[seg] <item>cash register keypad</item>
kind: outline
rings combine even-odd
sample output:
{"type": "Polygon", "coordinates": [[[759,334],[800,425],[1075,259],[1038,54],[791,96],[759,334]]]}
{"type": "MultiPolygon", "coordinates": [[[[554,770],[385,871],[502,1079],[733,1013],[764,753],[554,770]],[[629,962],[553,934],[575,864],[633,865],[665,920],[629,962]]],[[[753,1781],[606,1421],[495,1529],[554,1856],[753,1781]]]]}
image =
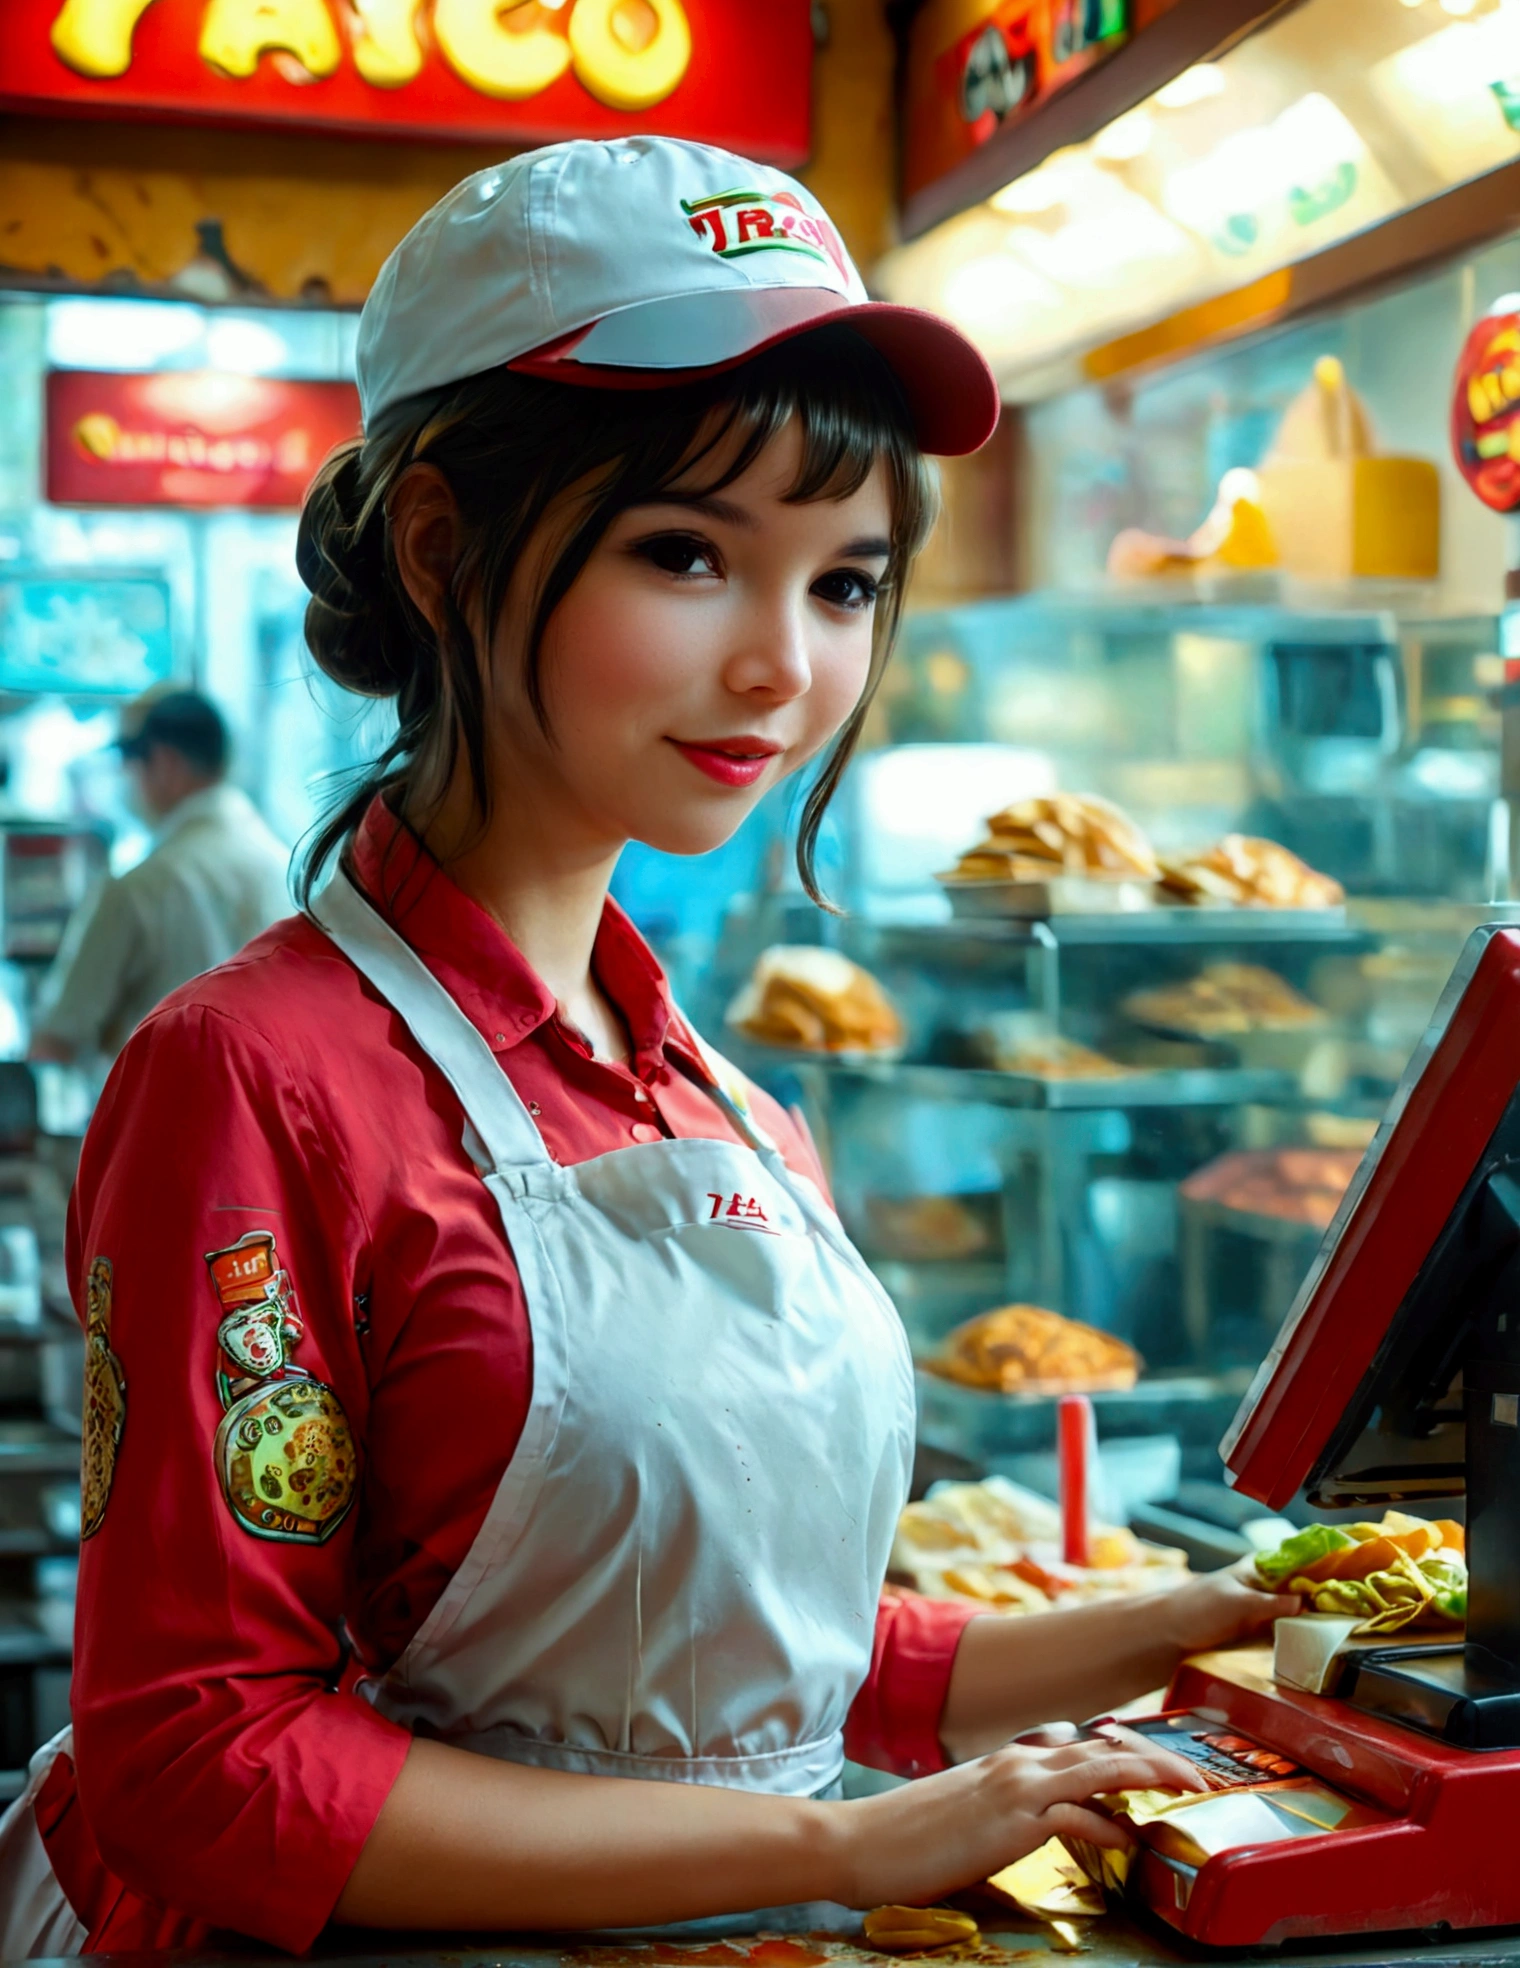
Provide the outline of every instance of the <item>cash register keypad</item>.
{"type": "Polygon", "coordinates": [[[1195,1713],[1150,1719],[1138,1725],[1139,1732],[1160,1742],[1170,1750],[1199,1766],[1210,1782],[1220,1787],[1272,1783],[1306,1774],[1297,1763],[1275,1751],[1195,1713]]]}

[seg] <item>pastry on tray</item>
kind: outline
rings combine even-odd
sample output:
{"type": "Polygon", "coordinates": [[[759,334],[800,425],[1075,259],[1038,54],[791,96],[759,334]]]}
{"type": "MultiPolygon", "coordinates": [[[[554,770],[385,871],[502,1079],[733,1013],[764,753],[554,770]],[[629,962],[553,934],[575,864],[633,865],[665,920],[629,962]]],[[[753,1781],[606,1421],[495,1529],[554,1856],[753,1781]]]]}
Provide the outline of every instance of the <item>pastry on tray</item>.
{"type": "Polygon", "coordinates": [[[1228,1153],[1194,1172],[1179,1185],[1182,1196],[1190,1201],[1212,1203],[1225,1209],[1302,1224],[1321,1230],[1328,1228],[1363,1158],[1358,1150],[1292,1147],[1269,1150],[1250,1150],[1228,1153]]]}
{"type": "Polygon", "coordinates": [[[1339,882],[1313,869],[1289,850],[1274,841],[1231,833],[1205,851],[1188,856],[1162,859],[1160,881],[1165,897],[1196,905],[1216,904],[1289,909],[1327,909],[1344,902],[1344,889],[1339,882]]]}
{"type": "Polygon", "coordinates": [[[966,1258],[986,1250],[995,1240],[986,1218],[952,1195],[891,1198],[872,1195],[866,1198],[865,1211],[873,1242],[881,1255],[911,1261],[966,1258]]]}
{"type": "Polygon", "coordinates": [[[1096,796],[1059,793],[1014,803],[989,818],[987,839],[963,853],[956,867],[941,878],[946,881],[1044,881],[1057,876],[1155,881],[1160,870],[1149,842],[1134,822],[1115,805],[1096,796]]]}
{"type": "Polygon", "coordinates": [[[1325,1012],[1267,967],[1237,962],[1221,962],[1207,966],[1192,979],[1135,992],[1123,1000],[1122,1010],[1139,1023],[1190,1036],[1208,1038],[1264,1031],[1290,1031],[1323,1023],[1325,1012]]]}
{"type": "Polygon", "coordinates": [[[937,1374],[969,1386],[1010,1394],[1049,1394],[1134,1387],[1142,1364],[1133,1348],[1109,1333],[1030,1304],[1011,1304],[974,1317],[949,1333],[938,1356],[925,1363],[937,1374]]]}
{"type": "Polygon", "coordinates": [[[1023,1013],[993,1015],[968,1035],[965,1049],[973,1063],[996,1070],[1051,1081],[1095,1080],[1126,1077],[1130,1069],[1090,1047],[1034,1023],[1023,1013]]]}
{"type": "Polygon", "coordinates": [[[762,952],[751,978],[729,1007],[727,1023],[762,1044],[817,1052],[892,1051],[901,1046],[904,1034],[901,1019],[879,983],[870,973],[836,951],[814,946],[774,946],[762,952]]]}

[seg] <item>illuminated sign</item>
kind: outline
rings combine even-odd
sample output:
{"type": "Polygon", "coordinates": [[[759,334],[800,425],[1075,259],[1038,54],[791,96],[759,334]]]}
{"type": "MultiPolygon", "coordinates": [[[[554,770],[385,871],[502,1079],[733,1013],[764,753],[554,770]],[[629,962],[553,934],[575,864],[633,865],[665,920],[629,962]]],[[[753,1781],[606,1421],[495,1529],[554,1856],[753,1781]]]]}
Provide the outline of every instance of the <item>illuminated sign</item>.
{"type": "Polygon", "coordinates": [[[53,503],[94,505],[297,508],[313,474],[331,448],[360,431],[358,394],[350,383],[279,380],[204,371],[133,374],[57,371],[47,377],[46,495],[53,503]]]}
{"type": "Polygon", "coordinates": [[[610,136],[638,128],[721,143],[768,160],[795,165],[808,155],[812,32],[808,0],[587,0],[6,0],[0,12],[0,102],[12,108],[83,110],[204,121],[243,120],[343,130],[521,143],[575,136],[610,136]]]}
{"type": "Polygon", "coordinates": [[[1006,124],[1017,121],[1123,42],[1133,26],[1131,0],[931,0],[912,21],[904,117],[904,188],[910,196],[957,165],[1006,124]]]}
{"type": "Polygon", "coordinates": [[[1458,362],[1453,395],[1451,428],[1454,456],[1461,473],[1479,498],[1496,511],[1509,512],[1520,508],[1520,314],[1509,312],[1484,317],[1472,328],[1458,362]]]}

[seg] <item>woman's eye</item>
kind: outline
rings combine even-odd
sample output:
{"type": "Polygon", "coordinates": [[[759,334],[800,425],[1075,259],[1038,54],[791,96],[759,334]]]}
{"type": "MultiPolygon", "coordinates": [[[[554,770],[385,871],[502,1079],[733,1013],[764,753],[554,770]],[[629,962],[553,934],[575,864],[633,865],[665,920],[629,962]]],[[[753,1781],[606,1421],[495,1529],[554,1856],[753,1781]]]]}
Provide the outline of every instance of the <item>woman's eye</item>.
{"type": "Polygon", "coordinates": [[[638,543],[635,552],[663,572],[678,577],[717,573],[716,555],[709,543],[695,536],[676,534],[656,536],[638,543]]]}
{"type": "Polygon", "coordinates": [[[872,606],[878,597],[880,582],[859,570],[842,568],[832,571],[813,584],[813,593],[832,606],[846,610],[863,610],[872,606]]]}

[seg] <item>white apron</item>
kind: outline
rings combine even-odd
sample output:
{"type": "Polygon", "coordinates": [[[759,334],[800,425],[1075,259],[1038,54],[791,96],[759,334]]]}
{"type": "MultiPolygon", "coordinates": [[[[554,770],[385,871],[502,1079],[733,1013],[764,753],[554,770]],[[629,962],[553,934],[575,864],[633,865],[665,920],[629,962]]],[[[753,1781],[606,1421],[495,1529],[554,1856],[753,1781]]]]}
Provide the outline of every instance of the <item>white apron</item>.
{"type": "Polygon", "coordinates": [[[470,1552],[404,1654],[370,1692],[380,1711],[428,1735],[517,1762],[586,1773],[705,1783],[801,1797],[829,1789],[842,1773],[842,1725],[870,1666],[878,1596],[911,1471],[914,1413],[911,1361],[900,1319],[822,1199],[732,1107],[752,1143],[662,1139],[559,1167],[490,1048],[419,959],[341,876],[313,910],[322,926],[400,1015],[455,1089],[473,1131],[467,1142],[497,1203],[524,1291],[533,1337],[533,1399],[519,1443],[470,1552]]]}
{"type": "MultiPolygon", "coordinates": [[[[559,1167],[487,1043],[408,946],[339,874],[312,907],[312,916],[397,1012],[452,1085],[466,1116],[465,1142],[497,1204],[523,1287],[534,1343],[532,1404],[518,1445],[468,1555],[399,1661],[365,1690],[378,1710],[422,1734],[515,1762],[584,1773],[700,1783],[802,1797],[831,1791],[843,1770],[843,1723],[870,1666],[878,1597],[912,1465],[914,1400],[910,1354],[898,1315],[813,1184],[792,1172],[735,1099],[706,1088],[750,1143],[662,1139],[559,1167]]],[[[25,1933],[0,1910],[0,1958],[42,1953],[66,1910],[56,1889],[49,1909],[32,1892],[25,1933]]],[[[30,1844],[47,1867],[29,1807],[11,1814],[6,1829],[30,1844]]]]}

